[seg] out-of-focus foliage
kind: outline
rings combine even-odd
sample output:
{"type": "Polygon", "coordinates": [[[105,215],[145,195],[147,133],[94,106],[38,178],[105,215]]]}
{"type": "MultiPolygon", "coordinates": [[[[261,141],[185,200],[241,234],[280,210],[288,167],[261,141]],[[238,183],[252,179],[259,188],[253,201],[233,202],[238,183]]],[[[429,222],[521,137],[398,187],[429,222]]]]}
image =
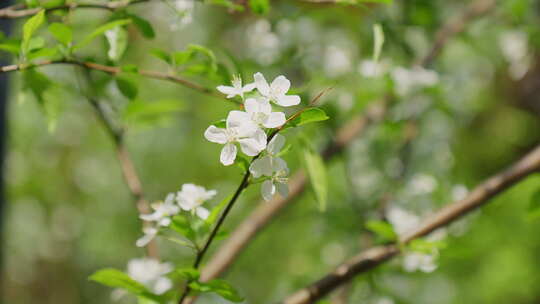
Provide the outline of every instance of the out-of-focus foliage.
{"type": "MultiPolygon", "coordinates": [[[[431,49],[437,28],[464,10],[470,1],[415,0],[388,2],[320,4],[307,1],[248,1],[247,9],[235,2],[178,0],[138,4],[116,12],[87,9],[50,13],[45,24],[38,13],[30,24],[21,19],[11,37],[0,36],[0,49],[35,62],[45,58],[71,58],[119,66],[123,71],[113,76],[96,71],[90,72],[91,85],[86,85],[84,72],[75,66],[55,65],[13,74],[9,118],[10,133],[6,177],[9,202],[5,228],[3,289],[6,304],[112,303],[110,290],[86,279],[95,271],[109,266],[124,270],[126,261],[143,255],[143,250],[133,245],[140,234],[140,225],[131,195],[123,181],[113,145],[87,101],[86,95],[99,95],[106,112],[127,127],[126,139],[149,200],[159,200],[189,181],[219,190],[214,204],[229,196],[241,178],[239,166],[223,167],[219,162],[219,147],[203,139],[204,129],[237,105],[167,82],[143,77],[137,73],[141,69],[171,73],[211,88],[229,82],[231,75],[238,74],[250,81],[257,70],[272,78],[283,73],[295,84],[293,93],[301,95],[304,106],[322,90],[334,88],[317,102],[331,119],[284,131],[293,149],[284,156],[292,170],[307,167],[316,183],[254,240],[225,276],[247,303],[271,303],[314,280],[359,250],[395,238],[384,217],[384,207],[397,206],[421,216],[463,196],[475,185],[519,157],[540,141],[538,69],[540,40],[538,0],[504,0],[484,16],[466,25],[464,32],[449,41],[430,68],[437,73],[422,73],[423,86],[415,86],[408,69],[431,49]],[[393,97],[388,115],[347,147],[342,155],[321,166],[319,159],[306,158],[306,149],[318,150],[331,140],[335,130],[389,93],[393,97]],[[384,34],[384,45],[376,54],[374,28],[378,23],[384,34]],[[316,186],[323,175],[327,183],[316,186]]],[[[349,288],[349,303],[535,303],[540,297],[539,177],[535,175],[494,199],[493,203],[450,226],[434,272],[404,272],[400,258],[355,279],[349,288]]],[[[238,201],[224,229],[230,231],[261,202],[258,187],[250,187],[238,201]]],[[[192,266],[191,250],[160,239],[161,255],[179,265],[192,266]]],[[[202,296],[199,303],[221,303],[226,301],[213,294],[202,296]]],[[[131,303],[135,300],[124,296],[118,303],[131,303]]],[[[38,0],[26,4],[40,6],[38,0]]]]}

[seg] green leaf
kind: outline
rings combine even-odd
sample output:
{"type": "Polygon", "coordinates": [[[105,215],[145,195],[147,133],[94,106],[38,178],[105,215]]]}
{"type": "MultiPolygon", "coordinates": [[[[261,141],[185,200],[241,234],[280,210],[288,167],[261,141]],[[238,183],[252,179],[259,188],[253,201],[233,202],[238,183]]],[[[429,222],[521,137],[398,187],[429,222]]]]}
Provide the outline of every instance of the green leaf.
{"type": "Polygon", "coordinates": [[[26,22],[23,26],[23,37],[21,47],[22,54],[25,56],[29,50],[30,41],[32,37],[38,28],[44,23],[45,19],[45,10],[42,10],[28,20],[26,22]]]}
{"type": "Polygon", "coordinates": [[[115,78],[115,82],[117,87],[122,94],[124,96],[130,100],[131,100],[135,99],[138,93],[138,91],[137,84],[132,80],[126,77],[122,77],[120,76],[115,78]]]}
{"type": "Polygon", "coordinates": [[[129,15],[129,19],[130,17],[133,22],[133,23],[145,38],[152,39],[155,37],[155,32],[150,22],[136,15],[130,14],[129,15]]]}
{"type": "Polygon", "coordinates": [[[179,277],[192,281],[196,281],[199,279],[200,273],[197,269],[190,267],[186,267],[188,268],[178,268],[172,271],[170,275],[173,277],[179,277]]]}
{"type": "Polygon", "coordinates": [[[190,72],[195,73],[201,73],[205,72],[210,73],[216,73],[218,69],[217,64],[217,60],[213,52],[209,49],[201,45],[191,44],[187,46],[187,50],[193,53],[197,53],[201,54],[206,57],[207,60],[204,61],[204,68],[198,67],[195,70],[192,66],[190,72]]]}
{"type": "Polygon", "coordinates": [[[194,242],[196,241],[196,234],[192,227],[191,226],[189,221],[185,216],[181,215],[177,215],[172,218],[172,221],[170,227],[172,229],[181,235],[194,242]]]}
{"type": "Polygon", "coordinates": [[[121,67],[122,72],[131,73],[138,73],[138,67],[136,65],[132,64],[128,64],[121,67]]]}
{"type": "Polygon", "coordinates": [[[249,0],[249,5],[252,11],[257,14],[264,15],[264,14],[269,13],[268,12],[270,8],[269,0],[249,0]]]}
{"type": "Polygon", "coordinates": [[[50,81],[48,77],[41,73],[33,69],[23,71],[23,88],[30,91],[35,97],[39,103],[43,105],[45,101],[44,96],[45,91],[51,88],[53,85],[52,81],[50,81]]]}
{"type": "Polygon", "coordinates": [[[244,11],[244,6],[237,4],[232,1],[228,0],[208,0],[207,2],[214,5],[218,5],[223,6],[230,9],[240,12],[244,11]]]}
{"type": "Polygon", "coordinates": [[[208,217],[205,221],[206,226],[212,226],[217,220],[222,211],[230,201],[233,195],[231,194],[225,198],[217,205],[212,209],[208,217]]]}
{"type": "Polygon", "coordinates": [[[423,253],[427,254],[431,254],[436,251],[440,249],[444,249],[447,245],[445,241],[441,240],[437,241],[428,241],[424,239],[416,239],[411,241],[408,245],[408,249],[414,251],[423,253]]]}
{"type": "Polygon", "coordinates": [[[325,211],[327,203],[328,189],[327,174],[325,166],[320,154],[313,152],[309,149],[304,149],[304,156],[306,167],[310,180],[312,186],[315,193],[316,198],[319,204],[320,211],[325,211]]]}
{"type": "Polygon", "coordinates": [[[108,268],[99,270],[90,276],[89,279],[90,280],[97,282],[110,287],[115,287],[122,288],[132,293],[137,294],[143,293],[146,291],[146,287],[138,282],[131,279],[128,275],[123,272],[116,269],[108,268]]]}
{"type": "Polygon", "coordinates": [[[13,54],[16,55],[20,54],[21,50],[21,43],[19,40],[11,39],[5,39],[7,40],[3,40],[1,44],[0,42],[0,50],[2,50],[13,54]]]}
{"type": "Polygon", "coordinates": [[[189,286],[194,290],[201,292],[213,292],[221,296],[225,299],[236,303],[241,302],[244,300],[234,288],[230,284],[223,280],[219,279],[215,279],[205,283],[195,281],[190,283],[189,286]]]}
{"type": "Polygon", "coordinates": [[[329,118],[323,110],[319,108],[308,108],[295,118],[286,124],[290,127],[296,127],[310,123],[322,121],[329,119],[329,118]]]}
{"type": "Polygon", "coordinates": [[[65,45],[69,45],[72,41],[73,36],[72,29],[68,26],[62,23],[52,23],[48,28],[49,32],[53,35],[54,38],[60,42],[65,45]]]}
{"type": "Polygon", "coordinates": [[[158,49],[154,49],[150,51],[150,55],[151,55],[167,63],[168,64],[172,64],[173,61],[172,60],[171,56],[166,52],[162,50],[158,49]]]}
{"type": "Polygon", "coordinates": [[[50,58],[56,56],[58,53],[58,49],[56,48],[41,48],[41,49],[30,52],[31,53],[27,55],[27,59],[30,60],[32,60],[43,57],[47,57],[50,58]]]}
{"type": "Polygon", "coordinates": [[[373,56],[373,60],[374,62],[378,62],[384,41],[384,33],[381,25],[376,23],[373,27],[374,41],[373,56]]]}
{"type": "Polygon", "coordinates": [[[172,55],[173,60],[175,65],[181,65],[187,63],[192,57],[193,53],[194,52],[190,50],[186,50],[184,51],[174,52],[172,55]]]}
{"type": "Polygon", "coordinates": [[[212,123],[211,125],[213,125],[218,128],[226,128],[226,121],[227,120],[223,119],[212,123]]]}
{"type": "Polygon", "coordinates": [[[374,220],[370,220],[365,224],[366,228],[367,229],[374,233],[378,236],[384,241],[396,241],[397,239],[397,235],[394,230],[392,225],[389,223],[384,221],[374,220]]]}
{"type": "Polygon", "coordinates": [[[106,31],[105,34],[109,47],[107,54],[110,60],[114,61],[118,61],[122,56],[127,48],[128,40],[128,36],[127,31],[122,27],[118,26],[114,28],[106,31]]]}
{"type": "Polygon", "coordinates": [[[119,26],[122,26],[131,23],[131,19],[123,19],[119,20],[116,20],[103,25],[99,27],[91,33],[83,38],[81,42],[74,46],[73,49],[74,50],[78,49],[87,45],[94,39],[99,36],[103,34],[107,31],[119,26]]]}
{"type": "Polygon", "coordinates": [[[528,219],[533,220],[539,219],[540,217],[540,188],[538,191],[534,192],[531,198],[528,209],[528,219]]]}

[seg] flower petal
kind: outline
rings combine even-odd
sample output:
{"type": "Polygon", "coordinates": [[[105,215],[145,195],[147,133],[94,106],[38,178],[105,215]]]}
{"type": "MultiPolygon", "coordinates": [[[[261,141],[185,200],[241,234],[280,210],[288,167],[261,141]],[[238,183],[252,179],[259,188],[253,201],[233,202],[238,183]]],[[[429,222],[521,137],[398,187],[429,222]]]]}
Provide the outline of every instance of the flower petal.
{"type": "Polygon", "coordinates": [[[285,107],[297,105],[302,101],[298,95],[282,95],[277,98],[276,103],[281,106],[285,107]]]}
{"type": "Polygon", "coordinates": [[[268,96],[270,93],[270,87],[268,84],[268,83],[264,77],[259,71],[258,73],[254,74],[254,79],[257,90],[259,91],[261,95],[266,96],[268,96]]]}
{"type": "Polygon", "coordinates": [[[247,98],[244,104],[244,105],[246,112],[250,114],[259,112],[259,105],[256,99],[254,98],[247,98]]]}
{"type": "Polygon", "coordinates": [[[228,166],[234,163],[235,158],[236,158],[237,151],[237,147],[232,143],[227,143],[223,148],[220,155],[220,160],[223,165],[228,166]]]}
{"type": "Polygon", "coordinates": [[[285,76],[281,75],[280,75],[273,80],[270,86],[273,94],[277,96],[283,95],[287,93],[287,92],[290,88],[291,83],[290,82],[285,76]]]}
{"type": "Polygon", "coordinates": [[[256,88],[256,84],[254,83],[249,83],[251,84],[246,84],[242,89],[243,92],[246,93],[244,92],[249,92],[256,88]]]}
{"type": "Polygon", "coordinates": [[[286,118],[284,113],[282,112],[271,112],[267,117],[263,124],[264,127],[269,128],[276,128],[281,126],[286,123],[286,118]]]}
{"type": "Polygon", "coordinates": [[[195,210],[196,213],[198,217],[204,220],[206,220],[208,217],[210,213],[206,208],[202,207],[197,207],[195,210]]]}
{"type": "Polygon", "coordinates": [[[240,143],[241,149],[243,153],[249,156],[255,156],[261,152],[264,148],[265,147],[261,148],[260,144],[256,139],[252,138],[244,138],[237,141],[240,143]]]}
{"type": "Polygon", "coordinates": [[[156,280],[152,289],[152,290],[155,294],[160,295],[171,289],[173,285],[170,279],[169,279],[165,277],[161,277],[156,280]]]}
{"type": "Polygon", "coordinates": [[[275,155],[279,153],[283,147],[285,143],[285,138],[284,136],[280,134],[276,134],[270,141],[267,146],[267,150],[270,154],[275,155]]]}
{"type": "Polygon", "coordinates": [[[269,180],[267,180],[263,182],[261,188],[261,193],[265,201],[270,201],[273,196],[274,195],[276,190],[274,184],[269,180]]]}
{"type": "Polygon", "coordinates": [[[240,91],[235,88],[230,86],[226,86],[220,85],[222,86],[218,86],[217,89],[218,91],[224,94],[227,94],[227,98],[231,98],[237,95],[239,95],[243,92],[238,92],[240,91]]]}
{"type": "Polygon", "coordinates": [[[225,129],[218,128],[212,125],[208,127],[204,133],[205,138],[211,142],[212,142],[220,144],[225,144],[227,141],[227,137],[225,131],[225,129]]]}
{"type": "Polygon", "coordinates": [[[253,177],[257,178],[263,175],[268,176],[272,176],[272,157],[267,155],[254,161],[249,168],[250,171],[253,176],[253,177]]]}
{"type": "Polygon", "coordinates": [[[245,125],[251,124],[251,122],[249,114],[245,112],[241,111],[233,110],[235,111],[230,111],[227,117],[226,122],[227,129],[237,128],[241,128],[245,125]]]}
{"type": "Polygon", "coordinates": [[[278,157],[274,157],[273,160],[272,164],[273,166],[273,172],[278,172],[283,171],[281,172],[285,174],[281,174],[281,176],[285,176],[288,175],[289,171],[287,164],[282,158],[278,157]]]}

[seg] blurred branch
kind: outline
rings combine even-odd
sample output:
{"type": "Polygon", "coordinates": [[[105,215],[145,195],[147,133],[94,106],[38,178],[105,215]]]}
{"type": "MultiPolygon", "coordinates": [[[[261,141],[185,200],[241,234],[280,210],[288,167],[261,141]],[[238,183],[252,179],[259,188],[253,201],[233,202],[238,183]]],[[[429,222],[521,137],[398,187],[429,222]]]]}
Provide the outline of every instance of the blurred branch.
{"type": "MultiPolygon", "coordinates": [[[[234,260],[255,236],[262,229],[278,214],[281,209],[288,205],[301,195],[307,186],[307,180],[304,170],[299,170],[289,181],[290,192],[287,198],[275,198],[269,202],[259,204],[255,210],[232,232],[230,236],[210,260],[201,273],[201,281],[207,281],[220,275],[232,264],[234,260]]],[[[391,96],[387,95],[381,102],[377,102],[363,115],[358,115],[336,132],[336,139],[325,148],[322,153],[324,160],[328,161],[340,152],[348,145],[372,123],[380,121],[385,114],[391,96]]],[[[424,66],[431,63],[449,39],[465,28],[466,24],[471,22],[474,17],[481,16],[481,13],[470,13],[479,11],[478,7],[481,7],[483,12],[495,6],[495,2],[490,0],[477,0],[471,4],[459,18],[450,21],[439,30],[437,36],[438,38],[426,56],[417,63],[424,66]]]]}
{"type": "Polygon", "coordinates": [[[427,66],[431,65],[433,61],[439,54],[448,40],[465,29],[466,26],[473,20],[483,15],[495,7],[496,1],[494,0],[476,0],[469,5],[461,15],[457,16],[453,19],[450,19],[448,23],[437,32],[434,44],[426,56],[417,62],[418,65],[423,66],[427,66]]]}
{"type": "MultiPolygon", "coordinates": [[[[95,63],[64,59],[65,60],[48,60],[30,64],[17,64],[0,67],[0,73],[26,70],[44,66],[61,64],[74,65],[82,67],[86,69],[99,71],[113,75],[123,72],[122,69],[118,67],[103,65],[95,63]]],[[[169,81],[203,93],[208,95],[223,98],[225,97],[208,88],[206,88],[198,84],[173,75],[155,71],[143,70],[139,70],[136,73],[142,76],[154,79],[169,81]]]]}
{"type": "Polygon", "coordinates": [[[25,5],[18,4],[9,6],[4,8],[0,9],[0,18],[20,18],[35,15],[40,11],[44,9],[48,12],[59,10],[86,9],[102,9],[112,11],[126,7],[132,5],[152,1],[150,0],[135,0],[129,1],[125,0],[123,1],[119,1],[99,3],[78,3],[74,2],[67,4],[60,5],[51,7],[44,7],[29,8],[25,5]]]}
{"type": "MultiPolygon", "coordinates": [[[[540,145],[507,169],[493,176],[478,186],[466,198],[447,205],[429,217],[418,227],[412,231],[400,237],[400,244],[407,244],[413,240],[427,235],[435,230],[444,226],[456,220],[488,202],[492,198],[533,173],[540,171],[540,145]]],[[[312,303],[324,296],[342,284],[348,281],[357,275],[370,270],[400,253],[397,245],[393,244],[385,246],[373,247],[357,255],[336,268],[336,270],[305,288],[287,297],[282,303],[287,304],[293,304],[312,303]]]]}
{"type": "MultiPolygon", "coordinates": [[[[91,96],[90,93],[85,94],[88,101],[95,111],[99,120],[102,124],[107,133],[113,141],[124,179],[136,203],[136,206],[140,214],[146,214],[151,212],[149,204],[145,198],[141,182],[129,153],[126,148],[124,140],[124,129],[116,128],[114,124],[109,118],[100,104],[98,100],[91,96]]],[[[158,248],[154,239],[146,247],[146,252],[148,256],[157,259],[159,258],[158,248]]],[[[85,73],[87,83],[91,83],[90,75],[85,73]]],[[[142,222],[145,227],[150,224],[149,222],[142,222]]]]}

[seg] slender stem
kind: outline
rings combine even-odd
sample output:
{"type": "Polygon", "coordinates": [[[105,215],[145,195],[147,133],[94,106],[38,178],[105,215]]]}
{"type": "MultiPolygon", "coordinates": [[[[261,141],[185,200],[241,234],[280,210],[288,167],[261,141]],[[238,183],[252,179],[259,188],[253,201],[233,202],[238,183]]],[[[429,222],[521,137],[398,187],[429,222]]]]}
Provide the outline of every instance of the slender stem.
{"type": "Polygon", "coordinates": [[[58,10],[85,9],[102,9],[112,11],[126,7],[132,5],[152,1],[150,0],[133,0],[131,1],[121,1],[98,3],[75,3],[75,2],[52,7],[44,8],[40,7],[32,8],[27,8],[26,6],[18,5],[14,5],[6,7],[0,10],[0,18],[9,19],[16,18],[20,18],[30,16],[37,14],[41,10],[45,9],[46,12],[50,12],[58,10]]]}
{"type": "MultiPolygon", "coordinates": [[[[124,130],[116,127],[103,110],[99,102],[87,92],[86,97],[88,101],[95,111],[104,128],[113,141],[122,172],[123,177],[136,203],[137,210],[141,214],[145,214],[151,212],[149,205],[144,196],[142,185],[134,164],[124,142],[124,130]]],[[[156,243],[153,239],[146,247],[146,252],[148,256],[157,259],[159,258],[158,248],[156,243]]],[[[88,83],[91,82],[90,76],[88,73],[84,73],[86,79],[88,83]]],[[[150,222],[143,222],[143,226],[148,226],[150,222]]]]}
{"type": "MultiPolygon", "coordinates": [[[[19,71],[45,66],[62,64],[79,66],[89,70],[94,70],[114,75],[118,74],[122,72],[121,68],[94,63],[81,61],[70,59],[62,59],[60,60],[47,60],[29,64],[16,64],[0,67],[0,73],[19,71]]],[[[154,71],[144,70],[139,70],[137,73],[142,76],[154,79],[169,81],[203,93],[209,95],[217,97],[224,98],[224,96],[208,88],[206,88],[196,83],[192,82],[171,74],[154,71]]]]}

